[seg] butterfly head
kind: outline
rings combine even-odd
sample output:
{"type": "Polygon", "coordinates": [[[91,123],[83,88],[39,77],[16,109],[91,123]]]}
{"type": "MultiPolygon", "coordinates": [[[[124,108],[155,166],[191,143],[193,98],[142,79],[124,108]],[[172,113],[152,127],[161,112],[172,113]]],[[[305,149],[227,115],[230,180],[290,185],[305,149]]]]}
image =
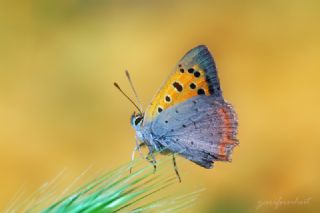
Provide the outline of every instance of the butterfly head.
{"type": "Polygon", "coordinates": [[[139,112],[139,113],[134,112],[131,117],[131,125],[132,125],[134,129],[139,130],[140,130],[141,126],[143,122],[144,115],[143,114],[139,112]]]}

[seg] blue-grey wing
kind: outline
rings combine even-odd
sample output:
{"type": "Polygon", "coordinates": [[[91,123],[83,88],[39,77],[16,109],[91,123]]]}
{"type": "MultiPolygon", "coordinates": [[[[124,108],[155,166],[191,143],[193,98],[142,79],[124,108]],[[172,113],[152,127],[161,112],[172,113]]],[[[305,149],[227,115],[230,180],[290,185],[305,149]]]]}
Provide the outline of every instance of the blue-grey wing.
{"type": "Polygon", "coordinates": [[[166,150],[174,153],[178,153],[184,157],[206,168],[212,168],[213,162],[217,160],[222,161],[230,161],[233,148],[238,144],[238,140],[236,139],[237,129],[237,122],[236,115],[231,105],[227,103],[222,99],[209,96],[200,95],[192,98],[186,101],[171,107],[162,112],[155,120],[150,123],[150,129],[153,139],[158,143],[166,150]]]}

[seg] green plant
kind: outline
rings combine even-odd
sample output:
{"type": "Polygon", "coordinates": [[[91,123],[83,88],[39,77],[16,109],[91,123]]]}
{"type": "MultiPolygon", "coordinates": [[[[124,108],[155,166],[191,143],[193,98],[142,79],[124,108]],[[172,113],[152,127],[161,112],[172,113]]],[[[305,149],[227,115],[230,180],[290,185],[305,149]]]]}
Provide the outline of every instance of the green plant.
{"type": "MultiPolygon", "coordinates": [[[[67,195],[57,200],[52,202],[58,193],[53,191],[49,194],[41,193],[41,189],[32,195],[23,203],[10,208],[16,212],[32,212],[55,213],[62,213],[66,212],[71,213],[114,212],[175,212],[187,208],[192,205],[199,195],[199,191],[177,196],[172,195],[168,196],[159,197],[159,192],[175,184],[179,184],[176,176],[172,174],[165,174],[171,164],[168,160],[158,161],[158,171],[154,172],[153,167],[139,159],[135,161],[124,165],[114,170],[101,175],[85,184],[67,195]],[[130,175],[129,171],[132,165],[134,170],[130,175]],[[43,194],[36,199],[36,194],[43,194]]],[[[55,184],[49,184],[51,188],[55,184]]]]}

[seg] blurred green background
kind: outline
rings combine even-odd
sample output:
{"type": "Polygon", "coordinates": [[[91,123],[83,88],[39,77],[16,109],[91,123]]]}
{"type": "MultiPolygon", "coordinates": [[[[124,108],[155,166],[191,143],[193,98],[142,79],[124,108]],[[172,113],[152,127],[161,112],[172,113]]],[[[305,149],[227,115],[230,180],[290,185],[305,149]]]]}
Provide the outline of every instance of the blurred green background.
{"type": "Polygon", "coordinates": [[[97,0],[35,0],[31,1],[0,1],[0,184],[0,207],[5,206],[23,184],[28,194],[67,167],[72,176],[77,176],[90,164],[108,170],[129,161],[134,144],[134,132],[128,121],[134,107],[112,86],[115,80],[131,95],[130,88],[124,74],[125,69],[129,70],[145,107],[178,60],[190,49],[199,44],[206,44],[214,54],[225,98],[234,105],[239,117],[239,134],[240,146],[235,149],[232,163],[217,163],[213,170],[205,170],[179,157],[178,164],[183,181],[179,188],[206,187],[202,199],[190,212],[274,212],[274,206],[256,207],[260,201],[280,200],[311,199],[307,205],[285,205],[278,208],[277,212],[314,212],[319,209],[320,187],[319,149],[320,67],[319,57],[320,53],[320,3],[316,1],[252,1],[173,1],[121,0],[117,1],[97,0]]]}

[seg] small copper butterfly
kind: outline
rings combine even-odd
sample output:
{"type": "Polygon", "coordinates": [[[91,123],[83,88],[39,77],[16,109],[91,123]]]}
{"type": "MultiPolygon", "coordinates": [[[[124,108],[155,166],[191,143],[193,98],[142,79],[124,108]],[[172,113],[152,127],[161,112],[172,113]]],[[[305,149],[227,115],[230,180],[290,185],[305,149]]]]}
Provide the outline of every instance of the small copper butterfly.
{"type": "MultiPolygon", "coordinates": [[[[174,166],[176,173],[181,181],[176,165],[175,154],[178,154],[187,159],[207,169],[212,168],[215,161],[231,161],[231,156],[233,148],[239,143],[236,137],[238,124],[236,113],[231,105],[224,100],[221,89],[214,60],[207,47],[202,44],[192,49],[179,61],[174,70],[155,96],[144,113],[130,98],[138,109],[139,113],[134,113],[131,118],[131,124],[135,130],[137,142],[135,150],[139,150],[140,146],[145,145],[149,148],[148,158],[153,164],[156,169],[155,152],[166,153],[172,153],[174,166]]],[[[129,76],[127,71],[127,76],[133,89],[136,94],[129,76]]],[[[115,83],[118,88],[123,93],[119,86],[115,83]]]]}

